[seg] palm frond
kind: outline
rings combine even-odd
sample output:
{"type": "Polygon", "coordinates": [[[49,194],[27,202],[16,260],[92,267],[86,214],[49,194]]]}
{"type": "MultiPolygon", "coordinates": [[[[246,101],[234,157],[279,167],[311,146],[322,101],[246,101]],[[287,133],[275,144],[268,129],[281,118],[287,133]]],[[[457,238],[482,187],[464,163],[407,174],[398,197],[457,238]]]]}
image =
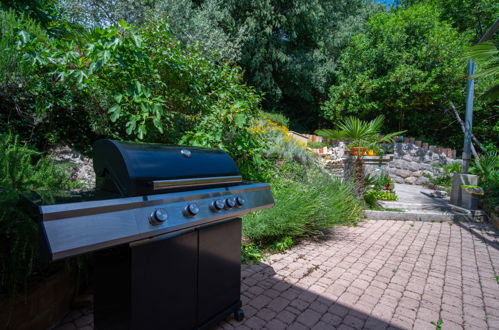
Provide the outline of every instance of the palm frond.
{"type": "Polygon", "coordinates": [[[485,99],[493,101],[499,98],[499,84],[496,84],[496,85],[488,89],[481,97],[485,98],[485,99]]]}
{"type": "Polygon", "coordinates": [[[465,58],[475,60],[480,62],[484,61],[488,61],[492,59],[499,54],[499,50],[496,47],[492,42],[485,42],[480,44],[472,46],[467,49],[465,53],[465,58]]]}
{"type": "Polygon", "coordinates": [[[315,133],[316,134],[325,138],[334,140],[336,139],[340,139],[345,137],[345,132],[340,130],[324,129],[318,129],[320,130],[316,130],[315,133]]]}

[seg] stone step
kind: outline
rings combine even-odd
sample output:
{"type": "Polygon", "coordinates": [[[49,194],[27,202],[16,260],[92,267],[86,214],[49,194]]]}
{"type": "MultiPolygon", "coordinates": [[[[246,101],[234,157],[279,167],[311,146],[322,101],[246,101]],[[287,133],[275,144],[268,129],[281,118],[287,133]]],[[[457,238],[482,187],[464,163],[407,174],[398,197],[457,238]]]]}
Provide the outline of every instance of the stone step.
{"type": "MultiPolygon", "coordinates": [[[[382,207],[386,209],[399,209],[408,211],[411,210],[429,211],[433,210],[442,211],[450,211],[454,209],[446,202],[424,203],[412,203],[396,201],[378,201],[378,204],[382,207]]],[[[458,213],[463,213],[462,211],[458,213]]]]}
{"type": "Polygon", "coordinates": [[[473,221],[472,217],[468,215],[456,212],[419,211],[420,210],[409,210],[405,212],[389,211],[367,210],[364,213],[365,217],[370,220],[390,220],[413,221],[473,221]]]}

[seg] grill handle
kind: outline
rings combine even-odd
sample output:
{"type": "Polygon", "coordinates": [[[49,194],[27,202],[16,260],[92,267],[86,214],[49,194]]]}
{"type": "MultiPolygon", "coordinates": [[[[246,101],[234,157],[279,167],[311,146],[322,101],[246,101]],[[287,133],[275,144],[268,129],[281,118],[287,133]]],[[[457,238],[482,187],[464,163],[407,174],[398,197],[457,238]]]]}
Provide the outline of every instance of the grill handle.
{"type": "Polygon", "coordinates": [[[182,179],[160,180],[155,180],[151,182],[154,191],[167,189],[180,188],[192,188],[211,185],[242,183],[242,176],[222,176],[220,177],[214,177],[196,178],[182,179]]]}

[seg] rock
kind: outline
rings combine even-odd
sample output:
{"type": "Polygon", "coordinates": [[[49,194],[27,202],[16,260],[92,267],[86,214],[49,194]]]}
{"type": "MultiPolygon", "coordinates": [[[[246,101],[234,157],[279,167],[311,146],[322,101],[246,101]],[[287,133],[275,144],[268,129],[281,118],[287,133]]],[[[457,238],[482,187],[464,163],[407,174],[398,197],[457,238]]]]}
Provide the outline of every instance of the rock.
{"type": "Polygon", "coordinates": [[[429,179],[425,177],[422,176],[418,178],[417,179],[415,182],[416,185],[421,185],[425,184],[429,182],[429,179]]]}
{"type": "Polygon", "coordinates": [[[433,172],[428,170],[424,170],[423,173],[423,175],[428,175],[432,177],[433,177],[435,176],[433,172]]]}
{"type": "Polygon", "coordinates": [[[411,176],[417,177],[421,177],[422,175],[422,171],[418,171],[420,170],[412,172],[411,176]]]}
{"type": "Polygon", "coordinates": [[[407,154],[403,156],[402,159],[409,162],[412,161],[412,157],[409,155],[407,154]]]}
{"type": "Polygon", "coordinates": [[[409,184],[414,184],[417,180],[417,178],[415,177],[410,176],[410,177],[405,178],[404,183],[409,184]]]}
{"type": "Polygon", "coordinates": [[[388,173],[391,175],[396,175],[397,169],[392,167],[391,167],[389,168],[388,169],[388,173]]]}
{"type": "Polygon", "coordinates": [[[404,183],[404,179],[398,176],[392,176],[392,179],[397,183],[404,183]]]}
{"type": "Polygon", "coordinates": [[[420,169],[420,167],[418,163],[414,161],[409,163],[407,168],[412,171],[416,171],[420,169]]]}
{"type": "Polygon", "coordinates": [[[428,164],[419,164],[420,166],[420,170],[431,170],[432,166],[428,164]]]}
{"type": "Polygon", "coordinates": [[[400,159],[396,159],[391,162],[390,163],[391,165],[392,163],[394,167],[400,169],[402,168],[402,161],[400,159]]]}
{"type": "Polygon", "coordinates": [[[76,180],[80,181],[84,184],[86,188],[90,188],[90,189],[95,187],[95,174],[93,168],[93,161],[89,158],[72,149],[68,146],[59,146],[48,151],[53,154],[55,162],[59,164],[70,164],[70,166],[66,166],[64,170],[67,170],[71,176],[71,180],[76,180]]]}
{"type": "Polygon", "coordinates": [[[434,191],[436,192],[434,193],[436,197],[441,198],[443,198],[447,196],[448,195],[446,191],[442,190],[436,190],[438,191],[434,191]]]}
{"type": "Polygon", "coordinates": [[[403,178],[406,178],[410,176],[411,174],[411,172],[407,170],[404,170],[400,169],[402,170],[398,170],[397,169],[396,174],[399,176],[403,178]]]}

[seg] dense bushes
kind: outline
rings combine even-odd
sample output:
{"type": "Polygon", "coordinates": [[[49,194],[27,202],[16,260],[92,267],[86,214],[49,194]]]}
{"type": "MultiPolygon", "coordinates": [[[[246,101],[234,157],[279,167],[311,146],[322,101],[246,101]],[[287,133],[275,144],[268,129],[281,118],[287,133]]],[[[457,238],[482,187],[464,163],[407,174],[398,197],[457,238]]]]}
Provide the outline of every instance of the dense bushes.
{"type": "MultiPolygon", "coordinates": [[[[1,24],[0,49],[11,58],[0,69],[3,76],[9,78],[0,82],[1,129],[5,131],[8,127],[21,136],[22,141],[30,141],[42,149],[61,143],[66,143],[83,152],[89,152],[92,141],[104,137],[128,140],[191,145],[220,148],[229,152],[236,160],[245,179],[271,182],[277,201],[276,207],[245,219],[245,236],[254,241],[254,248],[274,244],[275,249],[284,249],[293,244],[295,238],[317,233],[330,225],[350,222],[359,216],[360,204],[346,184],[331,179],[317,168],[315,155],[307,150],[304,145],[291,138],[286,127],[287,118],[277,113],[262,113],[259,108],[260,96],[242,82],[240,69],[227,63],[215,64],[207,59],[198,48],[182,45],[170,32],[168,25],[160,19],[144,23],[139,29],[121,21],[119,26],[89,29],[64,22],[52,22],[52,26],[62,25],[66,28],[64,35],[48,34],[28,18],[0,10],[1,24]]],[[[56,180],[58,187],[47,185],[48,179],[57,177],[55,173],[48,174],[43,168],[52,168],[51,162],[34,165],[46,177],[44,183],[36,183],[43,189],[67,188],[68,184],[61,178],[56,180]]],[[[34,251],[31,245],[27,244],[29,263],[33,260],[34,251]]],[[[24,186],[17,191],[30,190],[30,186],[24,186]]],[[[9,212],[16,212],[13,204],[9,212]]],[[[15,223],[6,221],[9,226],[15,223]]]]}
{"type": "Polygon", "coordinates": [[[17,17],[10,12],[1,12],[2,18],[1,44],[4,50],[17,54],[15,61],[23,70],[16,70],[31,81],[23,83],[19,78],[2,87],[4,93],[0,106],[4,115],[2,122],[15,122],[14,128],[27,138],[25,131],[35,135],[37,141],[44,143],[57,143],[63,141],[71,144],[83,151],[88,151],[92,141],[99,137],[111,137],[152,142],[180,143],[224,148],[241,161],[253,161],[247,157],[255,157],[256,153],[242,151],[259,147],[246,128],[256,113],[260,99],[251,88],[241,83],[241,72],[239,68],[226,64],[216,65],[205,59],[200,51],[193,47],[186,49],[170,34],[166,23],[159,21],[149,22],[141,28],[132,28],[125,23],[104,29],[85,30],[81,27],[73,28],[71,38],[57,38],[48,36],[29,19],[17,17]]]}
{"type": "Polygon", "coordinates": [[[267,245],[277,242],[287,237],[302,237],[308,235],[321,233],[325,229],[334,225],[343,224],[351,224],[361,216],[361,206],[351,187],[339,180],[331,178],[328,174],[316,172],[300,180],[275,181],[272,185],[276,206],[271,209],[256,212],[245,216],[243,224],[244,233],[248,238],[267,245]]]}
{"type": "Polygon", "coordinates": [[[51,158],[41,157],[40,153],[21,144],[17,136],[0,134],[0,267],[0,294],[15,292],[23,286],[30,275],[39,270],[37,266],[38,250],[38,228],[29,211],[24,197],[25,193],[34,193],[46,202],[51,200],[54,191],[70,189],[79,187],[78,182],[69,182],[69,175],[59,166],[55,165],[51,158]]]}

